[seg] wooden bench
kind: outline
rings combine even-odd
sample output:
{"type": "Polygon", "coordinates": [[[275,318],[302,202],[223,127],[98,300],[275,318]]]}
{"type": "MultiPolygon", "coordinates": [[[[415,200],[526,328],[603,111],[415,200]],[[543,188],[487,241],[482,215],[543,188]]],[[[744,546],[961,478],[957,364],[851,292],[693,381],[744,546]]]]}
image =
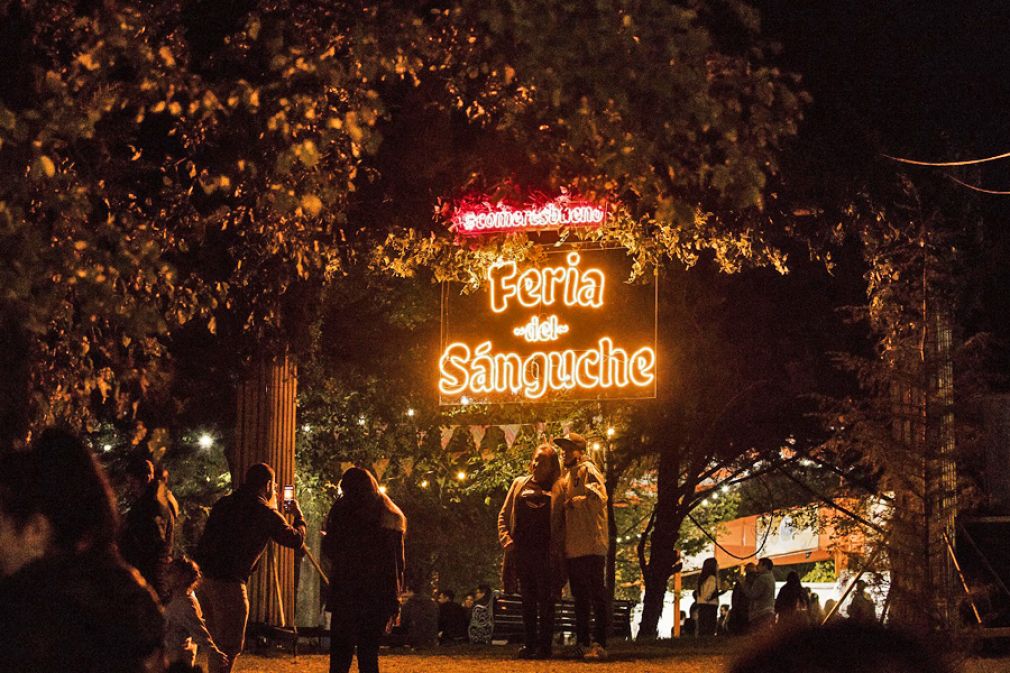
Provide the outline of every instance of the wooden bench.
{"type": "MultiPolygon", "coordinates": [[[[521,600],[519,595],[494,592],[492,608],[492,640],[506,640],[512,642],[522,641],[524,634],[521,600]]],[[[615,637],[627,639],[631,638],[631,616],[634,603],[626,600],[613,600],[611,608],[610,634],[615,637]]],[[[556,603],[555,611],[554,630],[556,634],[575,634],[575,607],[572,599],[564,599],[556,603]]]]}

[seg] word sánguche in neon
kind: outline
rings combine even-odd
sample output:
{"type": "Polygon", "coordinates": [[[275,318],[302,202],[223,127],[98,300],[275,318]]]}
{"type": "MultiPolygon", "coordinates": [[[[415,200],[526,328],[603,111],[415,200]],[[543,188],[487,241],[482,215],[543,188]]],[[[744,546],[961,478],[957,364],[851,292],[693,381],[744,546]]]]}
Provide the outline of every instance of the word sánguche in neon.
{"type": "Polygon", "coordinates": [[[560,322],[555,314],[543,321],[539,316],[533,316],[527,324],[513,329],[513,335],[524,338],[528,342],[532,343],[539,342],[556,341],[560,336],[569,332],[569,326],[560,322]]]}
{"type": "Polygon", "coordinates": [[[460,209],[453,217],[456,229],[459,233],[472,235],[486,233],[557,228],[566,225],[601,225],[606,217],[606,208],[587,203],[571,202],[559,199],[543,205],[521,208],[516,208],[502,204],[495,206],[477,205],[460,209]]]}
{"type": "Polygon", "coordinates": [[[488,270],[491,308],[496,314],[508,310],[510,301],[514,299],[523,307],[551,306],[558,302],[568,307],[600,308],[603,304],[605,277],[603,272],[598,268],[580,269],[581,256],[575,251],[566,254],[566,265],[541,268],[529,268],[519,274],[515,261],[499,261],[488,270]]]}
{"type": "Polygon", "coordinates": [[[609,337],[602,337],[595,346],[587,350],[539,351],[523,356],[513,352],[492,352],[492,342],[485,341],[472,350],[467,344],[456,342],[447,346],[439,361],[440,373],[439,391],[444,395],[455,396],[464,394],[477,396],[508,393],[532,400],[538,399],[550,392],[632,386],[645,388],[655,381],[656,353],[650,346],[643,347],[629,354],[624,348],[617,348],[609,337]]]}

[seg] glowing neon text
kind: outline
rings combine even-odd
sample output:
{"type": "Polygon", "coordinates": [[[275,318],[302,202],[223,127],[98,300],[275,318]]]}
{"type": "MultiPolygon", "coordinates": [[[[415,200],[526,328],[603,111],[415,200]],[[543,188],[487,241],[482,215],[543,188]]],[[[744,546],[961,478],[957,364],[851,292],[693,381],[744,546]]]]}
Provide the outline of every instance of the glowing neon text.
{"type": "Polygon", "coordinates": [[[466,235],[523,230],[553,229],[566,225],[591,226],[602,224],[606,217],[606,208],[589,203],[572,201],[564,196],[549,203],[521,208],[516,208],[502,204],[493,205],[483,203],[463,206],[452,216],[456,232],[466,235]]]}
{"type": "Polygon", "coordinates": [[[508,392],[532,400],[539,399],[550,391],[636,386],[645,388],[655,381],[655,351],[650,347],[643,347],[630,354],[622,348],[615,348],[610,337],[601,337],[594,348],[577,351],[572,349],[550,352],[537,351],[524,356],[511,352],[493,353],[491,341],[485,341],[472,350],[468,345],[458,342],[448,345],[439,360],[440,374],[439,390],[443,395],[454,396],[463,394],[486,395],[508,392]]]}
{"type": "Polygon", "coordinates": [[[605,277],[601,270],[594,268],[580,270],[578,266],[581,260],[580,255],[573,251],[566,255],[566,266],[531,268],[519,273],[515,261],[499,261],[488,270],[491,308],[495,313],[501,313],[509,308],[509,302],[513,297],[522,307],[551,306],[557,301],[568,307],[580,307],[598,308],[603,305],[605,277]]]}
{"type": "Polygon", "coordinates": [[[545,320],[541,320],[539,316],[533,316],[528,323],[520,327],[513,328],[513,335],[522,337],[528,342],[534,342],[555,341],[562,335],[568,333],[570,328],[567,324],[560,323],[557,315],[553,315],[545,320]]]}

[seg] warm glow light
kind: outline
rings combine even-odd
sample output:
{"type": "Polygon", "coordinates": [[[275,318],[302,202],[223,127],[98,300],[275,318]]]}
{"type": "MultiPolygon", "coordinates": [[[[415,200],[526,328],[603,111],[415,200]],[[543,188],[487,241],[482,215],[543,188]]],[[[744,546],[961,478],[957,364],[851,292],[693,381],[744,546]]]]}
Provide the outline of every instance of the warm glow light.
{"type": "Polygon", "coordinates": [[[595,451],[599,451],[602,445],[598,442],[594,442],[591,448],[595,451]]]}
{"type": "Polygon", "coordinates": [[[565,195],[547,203],[530,205],[518,208],[506,204],[470,203],[462,205],[453,216],[453,228],[457,233],[465,235],[476,235],[499,232],[548,230],[556,229],[562,226],[599,226],[606,220],[606,206],[600,206],[584,201],[573,200],[565,195]]]}
{"type": "Polygon", "coordinates": [[[655,352],[650,346],[643,347],[629,355],[625,349],[615,347],[612,338],[601,337],[595,348],[546,352],[538,351],[523,357],[514,352],[492,353],[491,341],[485,341],[473,349],[460,341],[448,345],[439,361],[440,373],[439,390],[443,395],[454,396],[466,392],[482,395],[509,392],[532,400],[541,398],[549,391],[557,391],[634,386],[643,387],[651,385],[655,379],[655,352]]]}
{"type": "Polygon", "coordinates": [[[387,487],[384,485],[380,485],[378,489],[380,493],[385,494],[387,491],[387,487]]]}
{"type": "Polygon", "coordinates": [[[515,261],[498,261],[488,271],[491,307],[495,313],[501,313],[509,309],[509,301],[513,298],[523,307],[551,306],[558,302],[570,307],[600,308],[603,304],[605,277],[601,269],[593,268],[582,270],[578,268],[581,258],[578,252],[572,251],[566,255],[567,266],[529,268],[519,274],[515,261]]]}
{"type": "Polygon", "coordinates": [[[103,447],[103,451],[107,452],[111,451],[113,447],[112,446],[111,444],[104,444],[103,447]]]}
{"type": "Polygon", "coordinates": [[[467,476],[466,472],[461,470],[462,471],[457,472],[456,478],[460,481],[464,481],[465,480],[467,476]]]}
{"type": "Polygon", "coordinates": [[[422,489],[426,489],[429,485],[429,481],[427,479],[423,479],[419,484],[422,489]]]}
{"type": "Polygon", "coordinates": [[[209,449],[213,446],[214,442],[213,438],[210,434],[206,433],[202,433],[198,439],[198,446],[205,450],[209,449]]]}
{"type": "Polygon", "coordinates": [[[608,438],[614,437],[615,433],[615,429],[612,427],[608,427],[607,431],[606,432],[608,438]]]}
{"type": "Polygon", "coordinates": [[[406,413],[408,417],[413,417],[415,414],[415,410],[412,408],[408,408],[406,413]]]}
{"type": "Polygon", "coordinates": [[[358,418],[358,425],[363,427],[366,423],[366,417],[362,416],[358,418]]]}
{"type": "Polygon", "coordinates": [[[513,335],[523,337],[525,341],[534,343],[536,342],[555,341],[562,335],[568,333],[570,329],[568,325],[561,323],[556,315],[553,315],[543,321],[539,316],[533,316],[527,324],[513,329],[513,335]]]}

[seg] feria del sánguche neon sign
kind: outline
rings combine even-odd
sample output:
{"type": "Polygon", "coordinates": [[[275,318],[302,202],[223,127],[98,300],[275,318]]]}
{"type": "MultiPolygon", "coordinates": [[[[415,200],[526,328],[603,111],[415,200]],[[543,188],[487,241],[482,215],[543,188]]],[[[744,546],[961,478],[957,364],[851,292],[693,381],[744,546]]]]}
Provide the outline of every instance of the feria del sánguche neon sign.
{"type": "Polygon", "coordinates": [[[582,256],[575,250],[565,256],[563,265],[521,270],[514,261],[498,261],[488,271],[490,310],[496,314],[506,314],[511,310],[536,309],[538,313],[512,329],[510,335],[531,344],[546,344],[540,349],[524,354],[512,351],[496,351],[491,340],[472,346],[459,340],[446,345],[440,359],[439,392],[448,397],[472,396],[476,400],[504,394],[535,401],[553,392],[651,386],[655,380],[656,353],[652,347],[644,346],[631,353],[615,344],[612,336],[602,335],[590,347],[582,349],[564,348],[550,349],[549,344],[562,342],[573,328],[556,315],[547,315],[551,309],[575,311],[605,311],[606,277],[600,268],[581,268],[582,256]]]}

